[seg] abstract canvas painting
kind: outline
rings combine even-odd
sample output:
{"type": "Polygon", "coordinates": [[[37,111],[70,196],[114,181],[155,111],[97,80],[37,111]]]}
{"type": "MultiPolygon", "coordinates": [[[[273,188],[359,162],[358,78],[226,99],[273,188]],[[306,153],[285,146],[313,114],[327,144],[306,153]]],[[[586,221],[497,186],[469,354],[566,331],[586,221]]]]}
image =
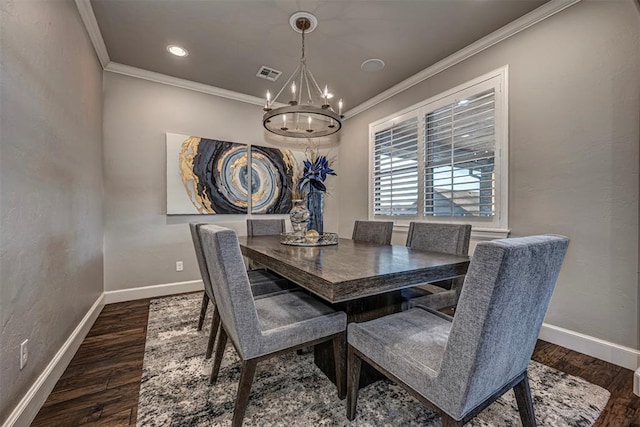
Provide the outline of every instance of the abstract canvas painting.
{"type": "Polygon", "coordinates": [[[167,133],[167,214],[246,214],[248,207],[249,181],[249,166],[247,145],[237,143],[184,135],[167,133]]]}
{"type": "Polygon", "coordinates": [[[293,193],[300,172],[298,163],[291,151],[259,146],[251,146],[251,199],[252,203],[251,210],[252,214],[287,214],[292,208],[293,193]]]}

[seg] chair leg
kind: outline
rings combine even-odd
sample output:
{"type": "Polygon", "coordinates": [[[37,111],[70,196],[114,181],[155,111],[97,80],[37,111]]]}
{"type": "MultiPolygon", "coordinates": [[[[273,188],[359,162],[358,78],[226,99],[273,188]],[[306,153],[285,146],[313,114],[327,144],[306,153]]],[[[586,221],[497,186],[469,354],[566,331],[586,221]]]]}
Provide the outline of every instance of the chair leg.
{"type": "Polygon", "coordinates": [[[361,365],[361,360],[355,353],[352,346],[348,345],[348,364],[347,387],[347,418],[351,421],[355,420],[357,403],[359,384],[361,365]]]}
{"type": "Polygon", "coordinates": [[[212,358],[211,357],[215,341],[218,331],[220,324],[220,320],[219,313],[216,306],[215,304],[213,313],[211,327],[205,358],[206,359],[212,358]]]}
{"type": "Polygon", "coordinates": [[[241,427],[249,399],[251,388],[255,373],[257,362],[254,358],[253,360],[242,361],[240,378],[236,400],[232,422],[232,427],[241,427]]]}
{"type": "Polygon", "coordinates": [[[346,356],[345,352],[346,338],[346,333],[342,333],[333,338],[333,348],[335,364],[335,373],[337,390],[339,399],[341,400],[345,399],[346,395],[346,356]]]}
{"type": "Polygon", "coordinates": [[[533,403],[531,396],[527,373],[525,372],[523,379],[514,387],[514,391],[518,407],[521,420],[523,427],[535,427],[536,425],[533,403]]]}
{"type": "Polygon", "coordinates": [[[227,340],[227,334],[223,326],[221,324],[219,331],[214,358],[213,366],[211,374],[210,383],[214,384],[217,380],[218,375],[223,357],[226,344],[227,340]]]}
{"type": "Polygon", "coordinates": [[[203,325],[206,314],[207,308],[209,301],[208,294],[207,296],[206,291],[203,295],[203,297],[201,305],[201,310],[198,323],[197,329],[198,331],[202,330],[203,325]]]}

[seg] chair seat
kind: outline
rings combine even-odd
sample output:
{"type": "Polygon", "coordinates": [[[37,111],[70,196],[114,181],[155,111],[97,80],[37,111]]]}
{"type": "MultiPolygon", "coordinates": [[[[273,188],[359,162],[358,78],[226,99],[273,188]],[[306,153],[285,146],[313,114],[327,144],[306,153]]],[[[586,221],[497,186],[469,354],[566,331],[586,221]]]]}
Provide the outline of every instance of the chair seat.
{"type": "Polygon", "coordinates": [[[432,284],[427,283],[427,284],[418,285],[413,287],[407,288],[401,290],[401,294],[403,298],[418,298],[424,296],[436,294],[443,293],[449,290],[432,284]]]}
{"type": "Polygon", "coordinates": [[[360,323],[350,323],[348,327],[348,343],[372,360],[419,392],[424,388],[424,382],[436,378],[439,372],[452,322],[421,309],[416,308],[366,322],[360,323]]]}
{"type": "Polygon", "coordinates": [[[245,355],[247,357],[255,357],[289,348],[344,331],[346,327],[346,314],[335,310],[305,293],[300,291],[292,291],[262,297],[255,299],[255,305],[261,329],[263,341],[260,347],[260,354],[245,355]]]}
{"type": "Polygon", "coordinates": [[[251,286],[251,290],[254,297],[257,297],[274,293],[287,291],[297,287],[286,279],[264,269],[259,270],[251,270],[247,272],[251,286]]]}
{"type": "Polygon", "coordinates": [[[404,301],[406,301],[406,307],[403,304],[403,308],[426,307],[432,309],[438,310],[447,307],[457,305],[458,295],[455,289],[447,289],[431,284],[426,284],[401,290],[401,294],[404,301]]]}
{"type": "Polygon", "coordinates": [[[284,278],[265,269],[257,269],[255,270],[251,270],[247,271],[250,281],[257,283],[257,282],[262,281],[276,281],[278,280],[287,282],[287,279],[284,278]]]}

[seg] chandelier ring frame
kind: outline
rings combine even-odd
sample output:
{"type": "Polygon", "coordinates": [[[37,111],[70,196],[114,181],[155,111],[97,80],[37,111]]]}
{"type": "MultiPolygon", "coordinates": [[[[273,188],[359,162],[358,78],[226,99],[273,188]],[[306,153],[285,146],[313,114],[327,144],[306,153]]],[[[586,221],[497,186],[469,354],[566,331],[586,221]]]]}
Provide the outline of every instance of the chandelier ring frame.
{"type": "Polygon", "coordinates": [[[307,116],[312,115],[322,116],[333,120],[334,127],[319,131],[317,130],[313,131],[314,137],[323,137],[331,135],[338,132],[342,128],[341,116],[329,108],[325,108],[307,105],[296,105],[288,105],[270,110],[265,112],[263,118],[263,127],[270,132],[283,136],[297,138],[309,138],[308,129],[301,129],[298,131],[293,131],[290,127],[283,130],[276,125],[269,125],[275,121],[274,118],[285,115],[293,115],[298,114],[307,116]]]}

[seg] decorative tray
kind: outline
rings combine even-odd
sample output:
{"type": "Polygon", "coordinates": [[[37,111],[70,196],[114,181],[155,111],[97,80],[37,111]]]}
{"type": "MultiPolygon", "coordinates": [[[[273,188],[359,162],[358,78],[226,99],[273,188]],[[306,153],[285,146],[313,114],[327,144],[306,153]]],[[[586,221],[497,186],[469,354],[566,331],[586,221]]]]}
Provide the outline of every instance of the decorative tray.
{"type": "Polygon", "coordinates": [[[285,233],[281,233],[280,238],[280,243],[286,245],[297,246],[314,247],[336,245],[338,244],[338,237],[337,233],[331,233],[327,232],[319,234],[308,233],[305,235],[299,235],[292,232],[285,233]]]}

